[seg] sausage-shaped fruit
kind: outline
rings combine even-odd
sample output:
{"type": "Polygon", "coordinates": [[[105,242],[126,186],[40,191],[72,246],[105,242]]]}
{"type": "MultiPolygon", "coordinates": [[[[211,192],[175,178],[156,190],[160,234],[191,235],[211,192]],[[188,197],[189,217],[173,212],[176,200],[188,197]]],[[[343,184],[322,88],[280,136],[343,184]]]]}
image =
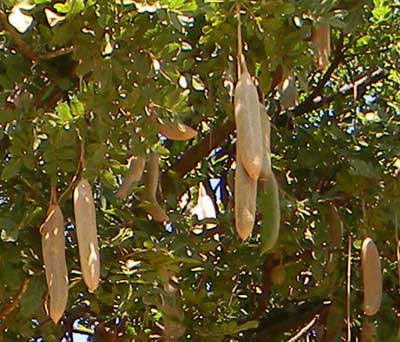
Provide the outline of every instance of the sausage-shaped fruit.
{"type": "Polygon", "coordinates": [[[262,181],[262,192],[260,196],[260,205],[262,216],[261,241],[261,253],[263,254],[272,249],[275,245],[277,241],[279,236],[280,224],[280,212],[279,191],[279,187],[275,176],[272,172],[269,177],[262,181]]]}
{"type": "Polygon", "coordinates": [[[237,158],[234,180],[234,200],[235,222],[236,230],[240,238],[244,241],[251,235],[255,221],[256,210],[257,190],[257,181],[252,179],[247,173],[240,161],[240,158],[237,158]]]}
{"type": "Polygon", "coordinates": [[[156,153],[151,153],[147,162],[145,182],[145,186],[144,193],[143,197],[145,201],[144,203],[144,209],[147,213],[151,215],[154,220],[161,222],[165,222],[169,221],[169,217],[161,206],[158,202],[156,197],[159,179],[159,155],[156,153]]]}
{"type": "Polygon", "coordinates": [[[68,273],[65,254],[65,227],[63,214],[58,204],[52,204],[49,209],[45,220],[40,229],[42,246],[42,253],[49,296],[49,313],[52,320],[56,323],[60,320],[66,308],[68,297],[68,273]]]}
{"type": "Polygon", "coordinates": [[[313,28],[312,37],[312,44],[314,48],[316,55],[316,63],[319,69],[323,71],[329,64],[329,58],[331,51],[330,24],[321,24],[313,28]]]}
{"type": "Polygon", "coordinates": [[[283,110],[286,110],[295,107],[298,103],[298,92],[297,92],[295,76],[293,71],[289,70],[284,72],[283,79],[279,85],[280,103],[283,110]]]}
{"type": "Polygon", "coordinates": [[[124,200],[128,197],[131,192],[133,185],[140,180],[144,171],[145,165],[145,158],[140,156],[135,156],[130,158],[129,163],[129,168],[125,177],[116,195],[117,198],[124,200]]]}
{"type": "Polygon", "coordinates": [[[80,262],[83,279],[89,291],[94,292],[98,287],[100,279],[100,257],[98,243],[95,206],[92,192],[90,184],[87,179],[81,178],[74,190],[73,199],[76,230],[78,246],[79,250],[80,262]]]}
{"type": "Polygon", "coordinates": [[[363,278],[364,294],[364,313],[368,316],[372,316],[376,314],[380,308],[382,296],[382,276],[381,265],[378,251],[374,241],[368,237],[363,240],[361,255],[361,262],[363,278]]]}
{"type": "Polygon", "coordinates": [[[240,159],[237,158],[238,165],[240,160],[249,176],[256,182],[261,171],[263,156],[263,150],[261,126],[260,115],[260,108],[257,90],[247,69],[243,55],[240,56],[242,72],[236,85],[235,90],[234,105],[237,139],[236,143],[238,148],[241,152],[240,159]]]}
{"type": "Polygon", "coordinates": [[[375,324],[365,317],[363,321],[361,335],[361,342],[376,342],[377,338],[377,330],[375,324]]]}

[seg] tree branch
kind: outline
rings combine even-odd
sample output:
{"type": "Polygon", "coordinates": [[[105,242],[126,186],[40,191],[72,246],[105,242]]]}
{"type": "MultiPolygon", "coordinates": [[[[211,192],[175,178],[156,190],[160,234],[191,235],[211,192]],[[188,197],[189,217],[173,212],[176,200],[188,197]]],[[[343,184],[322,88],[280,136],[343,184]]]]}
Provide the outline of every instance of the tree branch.
{"type": "Polygon", "coordinates": [[[22,55],[33,61],[37,59],[38,55],[34,52],[30,45],[25,42],[22,38],[20,33],[10,24],[9,24],[7,16],[5,12],[1,10],[0,11],[0,21],[3,25],[4,28],[9,34],[14,41],[22,55]]]}
{"type": "MultiPolygon", "coordinates": [[[[10,303],[5,306],[0,312],[0,320],[3,321],[17,308],[21,301],[23,296],[25,293],[28,287],[30,280],[31,279],[25,279],[21,284],[19,291],[17,295],[14,300],[11,300],[10,303]]],[[[2,326],[5,323],[3,322],[2,326]]]]}
{"type": "Polygon", "coordinates": [[[199,143],[193,146],[186,151],[178,160],[172,168],[178,175],[182,176],[194,168],[198,162],[200,160],[208,156],[209,153],[215,148],[223,143],[235,129],[235,125],[233,121],[226,119],[222,124],[222,125],[212,128],[210,132],[199,141],[199,143]]]}
{"type": "MultiPolygon", "coordinates": [[[[207,156],[215,148],[220,145],[234,132],[235,126],[233,121],[227,119],[219,126],[214,128],[195,145],[187,150],[178,160],[173,166],[171,170],[181,177],[194,168],[199,161],[207,156]]],[[[352,83],[342,86],[337,94],[325,97],[319,96],[320,92],[316,88],[307,99],[301,103],[291,112],[293,116],[299,116],[317,109],[325,107],[334,101],[337,96],[342,97],[353,95],[355,86],[357,90],[358,97],[362,96],[367,87],[380,81],[386,76],[386,72],[382,69],[378,68],[357,79],[352,83]]],[[[326,84],[334,69],[330,67],[322,79],[326,84]]],[[[317,86],[320,88],[323,86],[320,81],[317,86]]]]}
{"type": "Polygon", "coordinates": [[[48,52],[43,54],[37,54],[28,43],[26,43],[19,32],[8,22],[8,18],[6,13],[2,10],[0,10],[0,20],[6,32],[10,35],[12,39],[15,43],[19,52],[24,56],[32,61],[43,60],[47,60],[58,57],[62,55],[70,53],[74,50],[74,46],[63,47],[57,50],[48,52]]]}
{"type": "Polygon", "coordinates": [[[303,114],[326,106],[333,102],[337,96],[341,97],[345,97],[354,94],[354,88],[356,88],[358,98],[364,94],[367,87],[380,81],[386,76],[386,72],[382,68],[378,68],[357,79],[352,83],[342,86],[337,94],[324,97],[317,96],[310,101],[306,101],[298,105],[291,113],[295,116],[299,116],[303,114]]]}

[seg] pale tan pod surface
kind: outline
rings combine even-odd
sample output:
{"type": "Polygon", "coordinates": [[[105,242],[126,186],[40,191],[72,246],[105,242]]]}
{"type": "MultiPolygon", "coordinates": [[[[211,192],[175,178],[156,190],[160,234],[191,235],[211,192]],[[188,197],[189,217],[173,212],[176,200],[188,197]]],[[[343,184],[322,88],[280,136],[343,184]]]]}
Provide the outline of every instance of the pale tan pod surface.
{"type": "Polygon", "coordinates": [[[257,180],[261,170],[263,158],[263,150],[261,126],[259,100],[256,86],[255,86],[247,69],[243,57],[242,68],[242,72],[236,85],[235,90],[234,105],[236,129],[237,133],[237,139],[236,143],[238,147],[242,152],[240,159],[247,173],[253,180],[257,180]]]}
{"type": "Polygon", "coordinates": [[[272,172],[271,165],[271,151],[270,144],[271,126],[270,119],[265,109],[265,106],[260,102],[260,116],[262,136],[263,150],[263,157],[262,166],[260,174],[260,179],[265,179],[270,176],[272,172]]]}
{"type": "Polygon", "coordinates": [[[52,320],[57,323],[63,315],[67,304],[68,296],[68,273],[65,254],[65,227],[63,215],[59,205],[51,205],[48,211],[45,221],[40,228],[42,248],[42,254],[45,270],[46,279],[50,301],[49,308],[49,313],[52,320]]]}
{"type": "Polygon", "coordinates": [[[146,201],[144,204],[144,208],[148,214],[152,216],[154,220],[161,222],[169,221],[169,217],[163,209],[159,204],[157,200],[157,191],[159,179],[159,155],[156,153],[151,153],[147,162],[144,193],[143,197],[146,201]]]}
{"type": "MultiPolygon", "coordinates": [[[[237,233],[242,240],[246,240],[251,235],[255,222],[257,191],[257,181],[250,178],[240,161],[239,156],[236,162],[236,166],[234,184],[234,197],[235,225],[237,233]]],[[[238,151],[236,155],[240,155],[238,151]]]]}
{"type": "Polygon", "coordinates": [[[278,88],[279,88],[280,100],[281,106],[283,110],[289,109],[295,107],[298,103],[298,93],[296,85],[296,80],[293,71],[290,70],[285,72],[282,80],[278,88]]]}
{"type": "Polygon", "coordinates": [[[132,186],[141,179],[145,166],[145,158],[140,156],[134,156],[129,159],[129,168],[125,177],[116,195],[117,198],[124,200],[128,197],[131,192],[132,186]]]}
{"type": "Polygon", "coordinates": [[[180,123],[169,123],[165,124],[161,124],[160,128],[159,130],[162,135],[171,140],[182,141],[189,140],[195,138],[197,135],[197,131],[190,127],[184,124],[180,123]]]}
{"type": "Polygon", "coordinates": [[[314,49],[316,53],[316,63],[319,69],[323,71],[329,64],[329,58],[331,51],[330,24],[321,24],[313,28],[312,38],[312,42],[314,49]]]}
{"type": "Polygon", "coordinates": [[[75,187],[73,197],[75,221],[80,260],[80,262],[83,279],[89,291],[93,292],[98,288],[100,277],[100,257],[98,243],[96,219],[96,211],[92,192],[90,184],[85,178],[82,178],[75,187]]]}
{"type": "Polygon", "coordinates": [[[378,251],[375,244],[371,238],[367,237],[363,241],[361,253],[361,263],[363,276],[364,296],[364,312],[368,317],[376,314],[380,308],[382,296],[382,276],[381,265],[378,251]]]}

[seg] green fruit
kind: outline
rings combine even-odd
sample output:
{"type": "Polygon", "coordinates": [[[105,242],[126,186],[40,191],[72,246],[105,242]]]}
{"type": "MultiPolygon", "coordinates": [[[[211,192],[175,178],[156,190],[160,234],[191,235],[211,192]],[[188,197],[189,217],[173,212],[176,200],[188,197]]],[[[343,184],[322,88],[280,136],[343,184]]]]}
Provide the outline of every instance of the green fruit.
{"type": "Polygon", "coordinates": [[[262,215],[261,240],[261,253],[263,254],[272,249],[275,245],[277,241],[279,236],[280,222],[280,213],[279,192],[279,188],[275,177],[273,173],[271,173],[270,177],[264,180],[262,188],[264,189],[260,196],[260,207],[262,215]]]}

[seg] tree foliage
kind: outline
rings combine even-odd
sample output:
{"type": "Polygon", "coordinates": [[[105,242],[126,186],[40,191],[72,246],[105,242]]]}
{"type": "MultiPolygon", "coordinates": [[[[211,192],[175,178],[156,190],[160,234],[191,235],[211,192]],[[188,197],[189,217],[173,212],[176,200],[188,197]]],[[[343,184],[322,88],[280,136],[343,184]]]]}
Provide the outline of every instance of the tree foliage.
{"type": "Polygon", "coordinates": [[[259,0],[177,0],[144,1],[68,0],[62,1],[36,0],[29,2],[2,0],[0,7],[0,326],[0,341],[18,341],[41,338],[47,341],[59,340],[77,330],[94,334],[97,341],[138,340],[287,341],[307,325],[301,338],[312,337],[319,341],[339,341],[350,333],[359,337],[363,319],[360,250],[362,239],[369,235],[376,243],[381,254],[384,292],[381,309],[373,319],[378,328],[378,340],[398,340],[399,286],[397,235],[400,223],[400,125],[400,75],[397,67],[400,56],[400,2],[380,0],[259,0]],[[250,73],[254,76],[262,99],[272,120],[272,165],[280,187],[281,226],[278,244],[266,255],[260,253],[260,233],[269,213],[259,208],[252,238],[242,244],[234,231],[232,193],[235,140],[232,91],[236,80],[237,31],[237,3],[240,7],[244,49],[250,73]],[[39,230],[49,205],[52,184],[55,188],[66,222],[66,253],[70,282],[68,306],[63,322],[55,326],[46,315],[45,306],[47,293],[39,230]],[[93,294],[87,291],[81,278],[71,193],[81,175],[90,180],[95,197],[101,262],[101,284],[93,294]],[[114,196],[127,170],[129,157],[147,155],[151,151],[161,154],[161,183],[159,197],[171,220],[164,225],[148,217],[139,198],[146,189],[140,182],[126,201],[114,196]],[[330,24],[332,47],[329,65],[322,71],[316,66],[312,32],[320,24],[330,24]],[[161,123],[182,122],[199,131],[196,139],[175,142],[159,135],[161,123]],[[216,219],[202,221],[192,214],[201,181],[215,204],[216,219]],[[285,110],[277,91],[284,75],[290,70],[295,76],[299,104],[285,110]]]}

